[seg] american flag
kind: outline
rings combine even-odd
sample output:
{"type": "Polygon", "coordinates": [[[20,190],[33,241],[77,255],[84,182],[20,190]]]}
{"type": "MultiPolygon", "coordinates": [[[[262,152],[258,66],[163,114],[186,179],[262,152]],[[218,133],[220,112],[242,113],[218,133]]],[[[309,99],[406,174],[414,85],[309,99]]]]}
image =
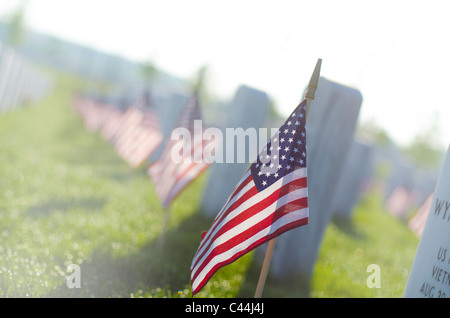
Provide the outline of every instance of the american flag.
{"type": "Polygon", "coordinates": [[[425,226],[432,203],[433,197],[434,197],[434,193],[430,193],[420,207],[416,213],[408,222],[408,227],[417,235],[415,236],[421,237],[425,226]]]}
{"type": "Polygon", "coordinates": [[[110,106],[90,98],[83,96],[76,96],[75,100],[73,105],[75,110],[78,111],[82,118],[86,129],[91,132],[96,132],[100,130],[105,123],[109,113],[110,106]]]}
{"type": "Polygon", "coordinates": [[[141,101],[139,101],[137,105],[130,108],[127,112],[127,118],[120,134],[115,141],[114,147],[119,155],[133,167],[136,168],[143,164],[157,148],[161,143],[163,139],[163,135],[160,129],[158,117],[154,111],[150,100],[149,93],[146,93],[141,101]]]}
{"type": "Polygon", "coordinates": [[[416,199],[417,195],[414,191],[409,190],[405,187],[399,186],[391,194],[386,202],[386,208],[390,214],[400,218],[403,218],[411,207],[413,206],[416,199]]]}
{"type": "Polygon", "coordinates": [[[228,200],[213,222],[209,230],[203,237],[191,265],[191,282],[193,295],[199,292],[217,270],[288,230],[307,224],[309,220],[307,178],[306,155],[306,99],[294,111],[280,128],[244,175],[231,194],[228,200]]]}
{"type": "MultiPolygon", "coordinates": [[[[185,140],[168,140],[160,157],[148,166],[148,173],[155,185],[157,194],[164,208],[167,208],[175,197],[189,184],[211,165],[203,159],[203,148],[215,141],[202,140],[201,136],[195,136],[194,140],[191,142],[191,146],[186,153],[182,153],[183,158],[180,163],[173,161],[172,154],[173,149],[182,150],[185,140]]],[[[187,128],[191,133],[193,137],[194,125],[194,120],[201,120],[201,114],[198,99],[198,94],[194,93],[185,106],[176,126],[180,128],[187,128]]]]}
{"type": "Polygon", "coordinates": [[[111,108],[105,123],[101,129],[100,133],[104,139],[110,143],[113,143],[113,139],[123,119],[124,113],[124,111],[120,109],[113,107],[111,107],[111,108]]]}

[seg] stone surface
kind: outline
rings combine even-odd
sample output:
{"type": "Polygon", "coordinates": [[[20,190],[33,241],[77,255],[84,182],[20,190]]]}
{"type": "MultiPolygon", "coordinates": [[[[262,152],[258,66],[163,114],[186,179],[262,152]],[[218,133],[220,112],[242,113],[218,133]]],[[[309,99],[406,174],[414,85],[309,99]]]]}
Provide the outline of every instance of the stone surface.
{"type": "Polygon", "coordinates": [[[450,223],[450,153],[448,149],[447,154],[438,180],[425,226],[415,256],[404,292],[404,297],[410,297],[415,298],[424,297],[429,298],[450,297],[450,233],[449,229],[450,223]]]}
{"type": "Polygon", "coordinates": [[[334,197],[334,216],[343,219],[350,219],[354,207],[364,190],[364,186],[369,182],[373,175],[373,147],[367,144],[357,141],[353,141],[340,179],[334,197]]]}
{"type": "Polygon", "coordinates": [[[321,77],[319,83],[315,99],[312,104],[307,124],[307,148],[309,207],[309,224],[289,231],[277,238],[271,265],[271,274],[273,278],[280,280],[291,280],[299,276],[307,277],[311,276],[319,248],[321,244],[324,231],[330,220],[333,212],[333,204],[332,199],[347,157],[353,138],[354,131],[362,102],[362,95],[358,90],[336,83],[321,77]]]}
{"type": "MultiPolygon", "coordinates": [[[[240,180],[248,168],[251,163],[250,160],[239,164],[237,155],[238,151],[242,151],[242,149],[237,149],[235,141],[234,147],[227,148],[223,147],[224,151],[223,155],[224,163],[213,163],[210,168],[209,177],[205,189],[201,207],[205,216],[214,217],[218,214],[236,185],[240,180]],[[234,163],[226,163],[225,157],[232,151],[234,152],[234,163]]],[[[238,88],[233,100],[229,106],[228,116],[223,127],[221,127],[224,141],[226,137],[226,128],[236,128],[240,127],[245,130],[249,128],[254,128],[258,129],[264,127],[264,125],[269,108],[269,100],[267,94],[261,91],[246,86],[242,86],[238,88]]]]}

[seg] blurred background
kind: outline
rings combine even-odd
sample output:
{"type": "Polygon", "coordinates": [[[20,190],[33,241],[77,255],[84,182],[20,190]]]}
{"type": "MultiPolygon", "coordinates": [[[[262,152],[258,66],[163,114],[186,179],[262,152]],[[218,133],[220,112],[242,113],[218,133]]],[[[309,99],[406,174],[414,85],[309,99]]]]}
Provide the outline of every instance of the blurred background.
{"type": "Polygon", "coordinates": [[[207,66],[209,74],[207,84],[210,99],[228,99],[241,83],[266,91],[272,99],[277,110],[283,117],[289,114],[298,102],[317,58],[323,58],[322,76],[360,90],[364,98],[359,122],[381,129],[391,139],[402,147],[410,149],[425,140],[433,150],[446,148],[450,134],[450,128],[444,122],[449,116],[450,109],[446,103],[446,87],[450,66],[447,58],[450,46],[445,39],[449,24],[442,1],[402,1],[365,4],[355,1],[334,2],[330,1],[283,1],[280,5],[266,1],[229,1],[222,3],[196,0],[188,3],[181,1],[97,1],[5,0],[0,3],[1,28],[0,40],[15,47],[35,61],[94,78],[115,82],[131,87],[141,80],[142,67],[151,65],[161,74],[155,82],[165,85],[180,85],[187,79],[192,78],[199,68],[207,66]]]}
{"type": "MultiPolygon", "coordinates": [[[[355,180],[358,197],[344,202],[346,212],[355,210],[350,223],[329,223],[310,287],[295,289],[269,281],[269,295],[277,297],[301,296],[322,297],[401,297],[420,233],[408,225],[414,216],[428,212],[432,192],[450,139],[450,109],[447,94],[450,48],[446,37],[450,26],[445,1],[379,1],[372,3],[357,1],[234,1],[64,0],[1,0],[0,5],[0,41],[2,45],[0,80],[1,91],[6,93],[8,67],[22,67],[18,57],[33,66],[30,78],[39,82],[23,95],[17,106],[39,106],[11,113],[8,105],[0,103],[0,251],[0,296],[62,296],[176,297],[189,294],[189,263],[198,245],[200,230],[206,230],[211,220],[197,214],[207,180],[202,176],[174,204],[166,242],[176,253],[163,253],[154,242],[164,229],[164,213],[145,170],[130,170],[98,136],[86,134],[80,120],[70,110],[75,94],[81,92],[115,105],[130,106],[144,89],[151,88],[166,137],[174,121],[168,120],[201,80],[202,87],[200,99],[205,120],[210,125],[224,126],[235,92],[244,85],[265,93],[270,101],[266,126],[275,127],[289,115],[301,100],[317,59],[322,58],[321,77],[362,93],[362,105],[353,113],[357,122],[347,144],[350,157],[350,140],[370,146],[372,154],[364,171],[364,180],[355,180]],[[385,290],[368,290],[365,285],[365,264],[376,263],[388,268],[385,290]],[[61,278],[67,275],[65,267],[72,263],[83,264],[85,279],[81,290],[68,290],[61,278]]],[[[244,258],[216,277],[200,296],[232,297],[252,295],[259,268],[249,256],[244,258]]],[[[349,160],[347,177],[355,167],[354,161],[349,160]]],[[[342,119],[353,120],[341,112],[342,119]]],[[[417,222],[423,230],[423,220],[417,222]]],[[[356,162],[363,161],[355,154],[356,162]]]]}

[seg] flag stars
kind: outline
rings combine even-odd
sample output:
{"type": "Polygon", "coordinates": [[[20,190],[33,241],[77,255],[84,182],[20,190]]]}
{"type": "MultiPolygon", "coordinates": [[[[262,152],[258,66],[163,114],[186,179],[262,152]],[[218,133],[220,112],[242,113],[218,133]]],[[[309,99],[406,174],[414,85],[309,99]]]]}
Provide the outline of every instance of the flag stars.
{"type": "Polygon", "coordinates": [[[302,144],[302,142],[299,138],[299,140],[297,140],[297,144],[300,145],[302,144]]]}
{"type": "Polygon", "coordinates": [[[289,126],[293,123],[291,121],[288,121],[287,125],[289,126]]]}
{"type": "Polygon", "coordinates": [[[293,162],[295,160],[294,157],[290,157],[289,161],[293,162]]]}
{"type": "Polygon", "coordinates": [[[301,136],[304,137],[305,137],[305,132],[301,132],[301,136]]]}
{"type": "Polygon", "coordinates": [[[290,164],[289,166],[288,164],[286,167],[287,170],[290,170],[291,168],[290,164]]]}
{"type": "Polygon", "coordinates": [[[285,160],[286,158],[285,154],[284,156],[283,154],[281,157],[282,160],[285,160]]]}
{"type": "Polygon", "coordinates": [[[288,141],[290,143],[294,142],[293,141],[293,138],[289,138],[288,141]]]}
{"type": "Polygon", "coordinates": [[[285,129],[284,132],[286,134],[288,134],[289,130],[287,129],[285,129]]]}
{"type": "Polygon", "coordinates": [[[262,181],[262,185],[265,186],[267,185],[267,183],[264,179],[264,181],[262,181]]]}
{"type": "Polygon", "coordinates": [[[295,129],[290,132],[292,133],[290,134],[295,135],[296,132],[295,129]]]}
{"type": "Polygon", "coordinates": [[[299,152],[298,148],[294,148],[294,150],[293,150],[295,153],[299,152]]]}
{"type": "Polygon", "coordinates": [[[287,145],[284,149],[285,152],[288,152],[289,151],[289,147],[287,145]]]}

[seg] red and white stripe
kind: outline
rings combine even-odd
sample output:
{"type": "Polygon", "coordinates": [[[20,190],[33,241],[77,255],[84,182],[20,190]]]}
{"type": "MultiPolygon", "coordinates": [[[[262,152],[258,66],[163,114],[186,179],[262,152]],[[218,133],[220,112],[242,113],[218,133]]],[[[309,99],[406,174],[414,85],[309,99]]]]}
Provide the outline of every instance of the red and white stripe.
{"type": "Polygon", "coordinates": [[[405,216],[408,210],[413,205],[416,198],[416,193],[407,189],[404,187],[397,187],[392,193],[388,199],[386,203],[386,208],[390,214],[400,218],[405,216]]]}
{"type": "Polygon", "coordinates": [[[422,235],[431,206],[432,205],[433,193],[432,193],[428,195],[428,196],[416,213],[410,220],[408,223],[408,227],[419,237],[422,235]]]}
{"type": "Polygon", "coordinates": [[[123,119],[124,111],[112,107],[112,108],[106,120],[104,125],[101,130],[101,134],[104,139],[105,140],[111,143],[113,138],[117,131],[123,119]]]}
{"type": "Polygon", "coordinates": [[[148,166],[148,173],[155,185],[157,194],[164,208],[167,208],[179,193],[209,167],[210,163],[203,161],[203,150],[205,146],[214,141],[206,141],[198,139],[192,146],[189,152],[183,153],[181,163],[175,162],[172,157],[172,152],[174,149],[182,151],[183,147],[183,140],[173,141],[175,140],[169,140],[160,158],[148,166]]]}
{"type": "Polygon", "coordinates": [[[123,120],[114,138],[114,147],[119,155],[127,148],[133,137],[134,130],[139,126],[142,120],[143,116],[142,112],[138,108],[134,107],[128,108],[123,117],[123,120]]]}
{"type": "Polygon", "coordinates": [[[230,263],[258,246],[291,229],[307,224],[309,219],[308,203],[307,176],[307,168],[300,168],[288,174],[262,191],[258,192],[249,169],[235,188],[225,205],[215,219],[211,227],[202,240],[191,266],[191,281],[193,296],[203,287],[219,268],[230,263]]]}
{"type": "Polygon", "coordinates": [[[158,120],[157,116],[150,110],[145,110],[135,109],[129,123],[129,127],[125,129],[121,137],[117,139],[115,147],[119,155],[133,167],[135,168],[140,166],[156,149],[159,146],[163,139],[162,133],[159,129],[158,120]]]}

